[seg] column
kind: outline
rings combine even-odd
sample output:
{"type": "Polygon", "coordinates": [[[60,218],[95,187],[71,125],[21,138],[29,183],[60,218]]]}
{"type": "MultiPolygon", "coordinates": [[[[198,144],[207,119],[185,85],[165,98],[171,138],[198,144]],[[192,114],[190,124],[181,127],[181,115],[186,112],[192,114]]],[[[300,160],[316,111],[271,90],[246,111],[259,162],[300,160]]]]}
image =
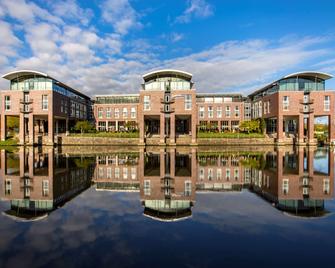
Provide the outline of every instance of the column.
{"type": "Polygon", "coordinates": [[[309,114],[308,121],[308,143],[311,144],[315,143],[314,136],[314,114],[309,114]]]}
{"type": "Polygon", "coordinates": [[[160,156],[160,176],[161,178],[165,176],[165,151],[162,147],[162,150],[161,148],[159,152],[160,156]]]}
{"type": "Polygon", "coordinates": [[[145,129],[144,129],[145,127],[143,115],[141,116],[140,116],[138,124],[139,130],[139,144],[144,144],[144,135],[145,129]]]}
{"type": "Polygon", "coordinates": [[[277,142],[282,142],[283,140],[283,116],[277,116],[277,126],[276,124],[277,132],[277,142]]]}
{"type": "Polygon", "coordinates": [[[4,141],[6,138],[6,116],[3,114],[1,114],[0,124],[1,124],[0,134],[1,136],[1,141],[4,141]]]}
{"type": "Polygon", "coordinates": [[[32,113],[30,113],[29,116],[28,128],[29,136],[29,144],[33,145],[34,143],[34,117],[32,113]]]}
{"type": "Polygon", "coordinates": [[[331,144],[334,144],[335,142],[335,120],[334,115],[329,115],[329,121],[328,119],[329,129],[329,140],[331,144]]]}
{"type": "Polygon", "coordinates": [[[109,131],[108,125],[108,121],[106,119],[106,131],[109,131]]]}
{"type": "Polygon", "coordinates": [[[175,114],[173,113],[171,113],[170,122],[170,142],[171,144],[175,144],[175,114]]]}
{"type": "Polygon", "coordinates": [[[25,151],[26,147],[22,146],[19,149],[19,165],[20,169],[19,171],[20,177],[24,177],[25,173],[25,159],[26,161],[25,155],[25,151]]]}
{"type": "Polygon", "coordinates": [[[175,148],[171,148],[170,151],[170,175],[173,179],[175,176],[175,162],[176,150],[175,148]]]}
{"type": "Polygon", "coordinates": [[[19,142],[20,144],[24,144],[25,140],[25,129],[24,118],[24,114],[22,113],[20,113],[19,118],[19,142]]]}
{"type": "Polygon", "coordinates": [[[305,147],[299,146],[297,147],[298,151],[298,168],[299,176],[303,176],[304,174],[304,148],[307,148],[305,147]]]}
{"type": "Polygon", "coordinates": [[[28,161],[29,177],[32,178],[34,177],[34,147],[29,147],[28,152],[28,161]]]}
{"type": "Polygon", "coordinates": [[[299,144],[304,143],[304,115],[302,114],[299,115],[298,124],[298,142],[299,144]]]}
{"type": "Polygon", "coordinates": [[[166,114],[162,113],[160,115],[160,144],[165,144],[165,115],[166,114]]]}
{"type": "Polygon", "coordinates": [[[219,132],[222,132],[222,122],[220,119],[218,122],[218,126],[219,132]]]}
{"type": "Polygon", "coordinates": [[[117,121],[116,119],[115,124],[116,131],[118,131],[118,119],[117,121]]]}
{"type": "Polygon", "coordinates": [[[48,143],[52,145],[54,144],[54,119],[53,115],[49,114],[48,117],[48,143]]]}
{"type": "Polygon", "coordinates": [[[197,126],[196,121],[196,118],[193,114],[191,117],[191,144],[196,144],[197,126]]]}
{"type": "Polygon", "coordinates": [[[58,135],[59,131],[59,120],[57,120],[59,119],[55,120],[55,134],[58,135]]]}
{"type": "Polygon", "coordinates": [[[66,123],[65,127],[66,135],[69,135],[69,120],[67,116],[66,121],[66,123]]]}

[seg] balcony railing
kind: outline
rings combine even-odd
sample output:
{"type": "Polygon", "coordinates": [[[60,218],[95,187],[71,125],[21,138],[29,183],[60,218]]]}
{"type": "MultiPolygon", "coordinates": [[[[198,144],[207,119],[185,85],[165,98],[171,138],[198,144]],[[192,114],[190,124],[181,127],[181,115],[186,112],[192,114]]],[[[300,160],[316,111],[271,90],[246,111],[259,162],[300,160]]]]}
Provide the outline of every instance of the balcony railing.
{"type": "Polygon", "coordinates": [[[160,111],[163,113],[173,113],[176,111],[174,110],[176,109],[172,108],[169,110],[165,110],[164,108],[160,108],[160,111]]]}
{"type": "Polygon", "coordinates": [[[29,104],[33,102],[33,99],[26,100],[24,99],[20,99],[20,103],[23,104],[29,104]]]}
{"type": "Polygon", "coordinates": [[[301,113],[307,114],[312,113],[314,112],[314,108],[309,107],[307,108],[300,108],[299,112],[300,110],[300,114],[301,113]]]}
{"type": "Polygon", "coordinates": [[[28,109],[26,108],[20,108],[20,112],[23,113],[32,113],[33,112],[33,108],[32,107],[28,107],[28,109]]]}
{"type": "Polygon", "coordinates": [[[161,103],[166,104],[171,104],[175,102],[174,98],[170,98],[169,101],[167,101],[163,98],[161,98],[160,101],[161,103]]]}
{"type": "Polygon", "coordinates": [[[304,99],[302,100],[300,100],[299,103],[302,104],[306,104],[304,105],[309,104],[314,104],[314,99],[307,99],[309,100],[304,99]]]}

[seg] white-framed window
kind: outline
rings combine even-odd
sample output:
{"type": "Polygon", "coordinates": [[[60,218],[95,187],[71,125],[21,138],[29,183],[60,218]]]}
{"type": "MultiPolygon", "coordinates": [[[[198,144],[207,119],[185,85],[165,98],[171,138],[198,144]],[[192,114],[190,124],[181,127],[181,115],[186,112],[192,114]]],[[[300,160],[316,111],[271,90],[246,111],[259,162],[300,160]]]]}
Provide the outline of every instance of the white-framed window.
{"type": "Polygon", "coordinates": [[[136,172],[136,167],[132,167],[131,170],[131,179],[134,180],[136,179],[137,171],[136,172]]]}
{"type": "Polygon", "coordinates": [[[100,118],[100,120],[103,116],[103,108],[98,108],[98,118],[100,118]]]}
{"type": "Polygon", "coordinates": [[[119,167],[115,167],[114,173],[116,173],[114,175],[115,179],[119,179],[120,177],[120,171],[119,167]]]}
{"type": "Polygon", "coordinates": [[[216,174],[216,178],[217,180],[221,180],[222,176],[222,172],[221,168],[218,168],[216,174]]]}
{"type": "Polygon", "coordinates": [[[103,167],[99,167],[98,170],[98,176],[99,178],[103,178],[104,176],[104,168],[103,167]]]}
{"type": "Polygon", "coordinates": [[[5,111],[10,111],[11,109],[11,100],[10,96],[5,96],[5,111]]]}
{"type": "Polygon", "coordinates": [[[308,195],[309,193],[309,188],[307,187],[303,187],[303,195],[308,195]]]}
{"type": "Polygon", "coordinates": [[[237,180],[239,179],[239,169],[234,169],[234,179],[237,180]]]}
{"type": "Polygon", "coordinates": [[[235,106],[235,117],[239,117],[240,113],[239,106],[235,106]]]}
{"type": "Polygon", "coordinates": [[[226,171],[226,180],[229,181],[230,179],[230,169],[227,168],[226,171]]]}
{"type": "Polygon", "coordinates": [[[12,184],[11,179],[6,179],[5,182],[5,195],[10,195],[12,191],[12,184]]]}
{"type": "Polygon", "coordinates": [[[208,169],[208,175],[207,173],[208,179],[209,181],[213,180],[213,169],[211,168],[208,169]]]}
{"type": "Polygon", "coordinates": [[[192,95],[188,94],[186,95],[185,96],[185,110],[191,110],[192,108],[192,95]]]}
{"type": "Polygon", "coordinates": [[[289,96],[283,96],[283,111],[288,111],[289,109],[289,96]]]}
{"type": "Polygon", "coordinates": [[[226,106],[225,113],[225,117],[230,117],[231,111],[230,106],[226,106]]]}
{"type": "Polygon", "coordinates": [[[136,118],[136,108],[135,107],[131,107],[131,118],[136,118]]]}
{"type": "Polygon", "coordinates": [[[284,193],[285,195],[288,194],[289,190],[289,179],[283,179],[282,188],[283,195],[284,193]]]}
{"type": "Polygon", "coordinates": [[[323,179],[323,190],[324,194],[327,194],[327,196],[330,192],[330,180],[328,179],[323,179]]]}
{"type": "Polygon", "coordinates": [[[150,102],[150,96],[146,95],[144,97],[144,111],[149,111],[151,109],[150,102]]]}
{"type": "Polygon", "coordinates": [[[204,180],[204,175],[205,173],[203,168],[200,168],[199,171],[199,178],[200,180],[204,180]]]}
{"type": "Polygon", "coordinates": [[[111,118],[111,108],[109,107],[107,108],[106,109],[106,118],[111,118]]]}
{"type": "Polygon", "coordinates": [[[208,106],[208,118],[213,118],[213,106],[208,106]]]}
{"type": "Polygon", "coordinates": [[[112,169],[113,168],[109,167],[107,169],[107,179],[111,179],[112,177],[112,169]]]}
{"type": "Polygon", "coordinates": [[[42,110],[48,110],[48,95],[42,95],[42,110]]]}
{"type": "Polygon", "coordinates": [[[128,116],[128,109],[127,108],[123,108],[123,118],[127,118],[128,116]]]}
{"type": "Polygon", "coordinates": [[[324,96],[324,111],[330,111],[330,96],[328,95],[326,96],[324,96]]]}
{"type": "Polygon", "coordinates": [[[222,107],[220,106],[218,107],[217,108],[217,118],[222,118],[222,107]]]}
{"type": "Polygon", "coordinates": [[[185,185],[184,194],[186,196],[190,196],[192,192],[192,182],[190,180],[186,180],[188,181],[185,181],[185,185]]]}
{"type": "Polygon", "coordinates": [[[150,180],[144,180],[144,195],[148,196],[152,193],[151,192],[150,180]]]}
{"type": "Polygon", "coordinates": [[[125,167],[123,169],[123,179],[128,179],[128,169],[129,168],[125,167]]]}
{"type": "Polygon", "coordinates": [[[119,108],[115,108],[114,112],[114,116],[115,118],[119,118],[119,108]]]}
{"type": "Polygon", "coordinates": [[[43,180],[42,183],[42,195],[44,196],[48,196],[49,194],[49,181],[47,180],[43,180]]]}
{"type": "Polygon", "coordinates": [[[200,106],[199,109],[199,118],[204,118],[205,117],[205,113],[204,115],[205,111],[205,110],[203,106],[200,106]]]}

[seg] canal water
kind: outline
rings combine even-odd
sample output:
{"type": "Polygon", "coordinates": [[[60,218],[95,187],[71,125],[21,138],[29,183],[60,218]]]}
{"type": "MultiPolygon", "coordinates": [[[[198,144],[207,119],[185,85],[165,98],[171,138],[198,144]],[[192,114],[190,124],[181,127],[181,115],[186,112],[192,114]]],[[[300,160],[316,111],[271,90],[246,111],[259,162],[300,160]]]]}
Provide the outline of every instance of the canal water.
{"type": "Polygon", "coordinates": [[[335,246],[334,152],[327,148],[282,147],[246,148],[197,148],[132,148],[102,147],[81,149],[76,147],[50,148],[26,148],[0,150],[0,267],[224,267],[334,267],[332,256],[335,246]]]}

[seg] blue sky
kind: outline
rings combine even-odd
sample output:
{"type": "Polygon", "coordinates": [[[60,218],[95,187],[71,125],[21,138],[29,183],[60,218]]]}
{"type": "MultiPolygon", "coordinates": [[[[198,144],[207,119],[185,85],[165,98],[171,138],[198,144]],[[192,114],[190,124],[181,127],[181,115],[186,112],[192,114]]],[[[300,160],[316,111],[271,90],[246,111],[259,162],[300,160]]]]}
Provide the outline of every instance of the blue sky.
{"type": "MultiPolygon", "coordinates": [[[[167,1],[147,0],[120,0],[90,1],[68,0],[54,1],[0,0],[0,70],[2,74],[15,69],[28,68],[46,72],[58,79],[90,95],[126,92],[138,92],[141,81],[141,75],[152,70],[162,68],[178,68],[192,73],[198,92],[240,92],[245,94],[288,73],[305,70],[314,70],[335,73],[335,2],[326,0],[317,2],[306,0],[289,1],[243,0],[226,1],[202,0],[171,0],[167,1]]],[[[0,84],[1,88],[8,88],[8,82],[1,78],[0,84]]],[[[327,81],[328,88],[335,88],[335,79],[327,81]]]]}

